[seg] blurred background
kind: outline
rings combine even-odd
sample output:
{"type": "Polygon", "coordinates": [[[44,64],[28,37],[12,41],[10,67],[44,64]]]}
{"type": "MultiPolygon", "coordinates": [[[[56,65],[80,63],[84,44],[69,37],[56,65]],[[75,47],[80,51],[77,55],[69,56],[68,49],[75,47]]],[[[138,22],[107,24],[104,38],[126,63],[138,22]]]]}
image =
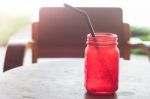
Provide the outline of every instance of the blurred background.
{"type": "MultiPolygon", "coordinates": [[[[5,49],[3,48],[6,47],[9,40],[13,38],[14,39],[31,39],[31,23],[34,21],[38,21],[38,17],[39,9],[40,7],[63,6],[63,3],[67,3],[73,6],[78,7],[121,7],[123,10],[123,21],[128,23],[131,25],[132,35],[133,37],[137,37],[145,41],[150,41],[150,21],[149,23],[150,14],[148,13],[148,9],[150,9],[149,2],[148,0],[0,0],[0,50],[1,50],[5,49]]],[[[143,52],[135,50],[133,53],[138,54],[144,54],[143,52]]],[[[5,54],[1,51],[0,52],[1,56],[3,54],[5,54]]]]}
{"type": "MultiPolygon", "coordinates": [[[[44,6],[63,6],[63,3],[67,3],[73,5],[71,6],[75,6],[79,7],[81,6],[102,7],[121,7],[123,10],[123,21],[129,23],[132,27],[132,32],[134,33],[138,31],[138,35],[139,34],[141,39],[144,40],[149,40],[149,33],[150,22],[148,21],[150,17],[150,13],[149,15],[148,10],[150,8],[148,0],[104,0],[60,0],[0,0],[0,44],[1,46],[5,46],[7,43],[10,37],[16,34],[21,29],[30,29],[25,27],[29,26],[34,21],[38,21],[38,16],[39,8],[44,6]],[[142,32],[142,35],[146,35],[146,37],[141,37],[141,33],[139,32],[142,32]]],[[[21,36],[30,36],[26,34],[21,36]]],[[[31,32],[30,30],[27,32],[31,32]]],[[[27,33],[30,34],[32,33],[27,33]]]]}

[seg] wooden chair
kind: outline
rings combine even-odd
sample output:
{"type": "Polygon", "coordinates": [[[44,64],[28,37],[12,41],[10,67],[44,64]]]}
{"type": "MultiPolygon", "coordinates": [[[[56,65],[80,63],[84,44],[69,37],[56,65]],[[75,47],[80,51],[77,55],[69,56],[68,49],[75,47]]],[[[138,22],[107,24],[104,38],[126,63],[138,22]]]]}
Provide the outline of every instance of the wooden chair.
{"type": "MultiPolygon", "coordinates": [[[[40,9],[39,16],[39,22],[34,22],[32,25],[32,41],[28,44],[24,43],[19,44],[8,44],[8,46],[5,59],[4,67],[4,71],[11,69],[15,67],[20,66],[23,64],[23,58],[25,50],[29,44],[30,47],[31,47],[32,51],[32,61],[33,63],[37,62],[38,57],[39,58],[52,57],[84,57],[84,49],[86,45],[86,37],[89,32],[89,29],[87,23],[85,19],[82,15],[67,8],[61,7],[44,7],[40,9]]],[[[130,28],[129,24],[125,23],[123,23],[123,17],[122,10],[121,8],[109,7],[82,7],[79,9],[85,10],[88,14],[90,17],[96,32],[111,32],[117,34],[119,39],[118,40],[119,43],[118,46],[120,50],[120,57],[124,58],[125,59],[129,59],[130,57],[130,52],[131,48],[143,48],[146,52],[147,50],[148,54],[150,57],[149,51],[145,48],[147,47],[142,47],[137,45],[131,44],[129,42],[131,31],[130,33],[130,28]]]]}

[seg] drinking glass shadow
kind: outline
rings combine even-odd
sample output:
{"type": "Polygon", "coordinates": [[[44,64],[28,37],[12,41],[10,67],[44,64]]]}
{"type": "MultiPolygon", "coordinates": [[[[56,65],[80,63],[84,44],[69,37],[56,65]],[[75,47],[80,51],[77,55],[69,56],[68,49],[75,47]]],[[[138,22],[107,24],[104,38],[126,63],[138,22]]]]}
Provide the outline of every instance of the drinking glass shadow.
{"type": "Polygon", "coordinates": [[[117,95],[116,94],[106,95],[94,95],[86,93],[85,92],[84,99],[117,99],[117,95]]]}

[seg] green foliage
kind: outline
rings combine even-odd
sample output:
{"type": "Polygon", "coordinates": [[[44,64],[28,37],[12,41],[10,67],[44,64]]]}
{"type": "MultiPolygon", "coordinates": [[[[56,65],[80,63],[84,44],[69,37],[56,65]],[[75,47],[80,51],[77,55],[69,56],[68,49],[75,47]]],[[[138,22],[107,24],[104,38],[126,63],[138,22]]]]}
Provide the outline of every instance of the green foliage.
{"type": "Polygon", "coordinates": [[[3,19],[0,24],[0,45],[6,45],[10,37],[14,34],[19,30],[28,24],[29,24],[30,20],[30,17],[28,16],[20,16],[16,17],[6,17],[8,18],[3,17],[3,19]]]}
{"type": "Polygon", "coordinates": [[[142,33],[142,35],[146,35],[150,34],[150,28],[146,27],[143,27],[131,26],[131,29],[132,33],[142,33]]]}
{"type": "Polygon", "coordinates": [[[131,52],[132,54],[145,55],[145,52],[143,50],[139,49],[132,49],[131,52]]]}
{"type": "Polygon", "coordinates": [[[144,41],[150,41],[150,34],[146,34],[148,35],[143,35],[139,36],[140,39],[144,41]]]}
{"type": "MultiPolygon", "coordinates": [[[[150,41],[150,26],[149,28],[147,27],[143,27],[131,26],[131,31],[133,34],[134,35],[139,38],[143,41],[150,41]]],[[[143,50],[139,49],[133,49],[131,52],[131,53],[136,54],[144,55],[145,53],[143,50]]]]}

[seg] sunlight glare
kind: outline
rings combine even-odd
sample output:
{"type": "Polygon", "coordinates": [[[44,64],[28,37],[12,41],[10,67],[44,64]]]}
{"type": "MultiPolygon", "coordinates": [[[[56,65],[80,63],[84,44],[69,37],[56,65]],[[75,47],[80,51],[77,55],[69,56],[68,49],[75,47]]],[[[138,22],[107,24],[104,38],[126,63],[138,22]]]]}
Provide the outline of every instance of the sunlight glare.
{"type": "Polygon", "coordinates": [[[150,8],[149,4],[147,0],[111,0],[0,0],[0,12],[4,12],[12,15],[15,16],[27,14],[31,15],[33,18],[33,20],[38,20],[38,15],[40,6],[41,7],[46,7],[59,6],[63,6],[63,3],[67,3],[73,6],[79,7],[83,6],[82,7],[86,6],[91,7],[121,7],[123,10],[123,21],[126,22],[127,22],[132,25],[133,24],[139,25],[150,26],[150,22],[146,21],[149,20],[150,14],[147,13],[147,10],[150,9],[150,8]]]}

